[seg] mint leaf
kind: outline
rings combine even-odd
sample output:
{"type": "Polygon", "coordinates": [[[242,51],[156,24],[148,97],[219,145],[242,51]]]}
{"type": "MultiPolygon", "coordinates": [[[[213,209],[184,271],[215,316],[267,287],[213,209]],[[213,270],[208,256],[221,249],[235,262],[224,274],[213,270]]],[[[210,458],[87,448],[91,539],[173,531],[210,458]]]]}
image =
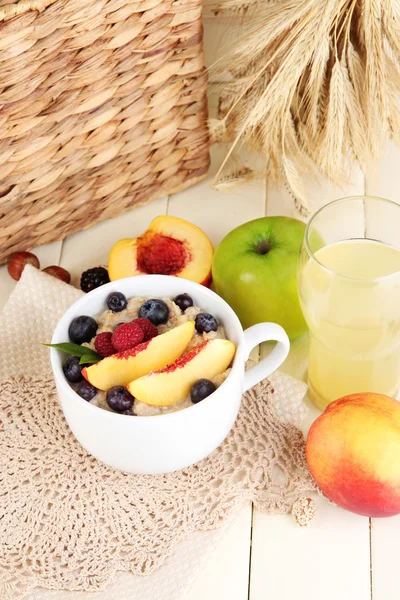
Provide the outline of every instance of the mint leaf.
{"type": "Polygon", "coordinates": [[[42,344],[45,346],[54,348],[64,352],[71,355],[81,357],[80,364],[86,364],[90,363],[93,364],[101,360],[101,356],[89,348],[76,344],[68,342],[63,343],[55,344],[42,344]]]}
{"type": "Polygon", "coordinates": [[[100,356],[99,358],[97,354],[95,358],[94,356],[87,354],[86,356],[86,354],[80,358],[80,364],[94,364],[100,361],[101,359],[101,358],[100,356]]]}
{"type": "Polygon", "coordinates": [[[42,344],[45,346],[52,347],[54,348],[75,356],[82,356],[90,352],[90,349],[74,343],[64,342],[66,343],[52,344],[42,344]]]}

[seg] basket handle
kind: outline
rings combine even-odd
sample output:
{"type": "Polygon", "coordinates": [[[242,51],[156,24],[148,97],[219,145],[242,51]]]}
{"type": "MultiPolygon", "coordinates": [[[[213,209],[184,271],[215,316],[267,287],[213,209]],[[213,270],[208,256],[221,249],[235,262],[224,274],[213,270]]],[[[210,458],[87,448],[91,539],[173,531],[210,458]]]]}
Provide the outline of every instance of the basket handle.
{"type": "Polygon", "coordinates": [[[18,2],[11,4],[7,4],[0,7],[0,22],[23,14],[30,11],[34,11],[41,12],[57,0],[19,0],[18,2]]]}

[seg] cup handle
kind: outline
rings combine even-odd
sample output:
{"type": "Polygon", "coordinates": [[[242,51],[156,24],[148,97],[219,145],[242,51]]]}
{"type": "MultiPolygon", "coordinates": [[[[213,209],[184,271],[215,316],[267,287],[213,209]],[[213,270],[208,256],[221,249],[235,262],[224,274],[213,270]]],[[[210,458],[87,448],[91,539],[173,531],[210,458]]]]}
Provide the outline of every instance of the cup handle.
{"type": "Polygon", "coordinates": [[[251,388],[273,372],[282,364],[288,355],[290,348],[290,341],[285,331],[280,325],[273,323],[261,323],[244,330],[245,360],[247,360],[252,349],[257,345],[265,341],[277,341],[276,346],[268,356],[264,358],[253,367],[245,372],[244,381],[244,392],[251,388]]]}

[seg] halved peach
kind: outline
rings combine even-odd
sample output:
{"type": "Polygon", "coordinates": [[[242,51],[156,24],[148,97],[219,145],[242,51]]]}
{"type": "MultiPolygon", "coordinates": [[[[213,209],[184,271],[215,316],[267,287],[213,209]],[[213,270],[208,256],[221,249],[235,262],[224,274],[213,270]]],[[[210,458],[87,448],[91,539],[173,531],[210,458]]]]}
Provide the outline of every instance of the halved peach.
{"type": "Polygon", "coordinates": [[[99,389],[105,391],[116,385],[125,385],[135,379],[143,376],[154,370],[162,368],[176,360],[185,350],[194,332],[194,324],[191,320],[167,332],[138,345],[130,350],[118,353],[105,358],[99,362],[83,369],[82,373],[86,380],[99,389]]]}
{"type": "Polygon", "coordinates": [[[163,369],[153,372],[130,383],[127,387],[131,394],[143,403],[156,406],[169,406],[181,402],[189,395],[192,385],[201,378],[212,379],[227,369],[235,354],[235,345],[229,340],[215,339],[206,341],[163,369]]]}
{"type": "Polygon", "coordinates": [[[119,240],[112,248],[109,255],[108,268],[109,276],[112,281],[126,277],[144,274],[159,274],[172,275],[184,278],[206,285],[211,282],[211,269],[213,254],[213,248],[211,242],[201,229],[189,222],[173,216],[158,216],[151,223],[148,229],[144,234],[137,238],[119,240]]]}

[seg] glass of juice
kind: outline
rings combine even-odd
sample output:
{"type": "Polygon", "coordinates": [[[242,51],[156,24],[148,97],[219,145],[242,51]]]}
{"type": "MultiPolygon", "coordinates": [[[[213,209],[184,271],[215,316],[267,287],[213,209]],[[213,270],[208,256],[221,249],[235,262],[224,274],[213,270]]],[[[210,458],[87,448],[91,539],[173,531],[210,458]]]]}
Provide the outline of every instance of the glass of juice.
{"type": "Polygon", "coordinates": [[[377,392],[396,398],[400,390],[400,205],[382,198],[359,196],[337,200],[323,207],[309,221],[301,251],[299,267],[299,295],[302,309],[310,331],[308,373],[310,397],[322,411],[332,401],[352,393],[377,392]]]}

